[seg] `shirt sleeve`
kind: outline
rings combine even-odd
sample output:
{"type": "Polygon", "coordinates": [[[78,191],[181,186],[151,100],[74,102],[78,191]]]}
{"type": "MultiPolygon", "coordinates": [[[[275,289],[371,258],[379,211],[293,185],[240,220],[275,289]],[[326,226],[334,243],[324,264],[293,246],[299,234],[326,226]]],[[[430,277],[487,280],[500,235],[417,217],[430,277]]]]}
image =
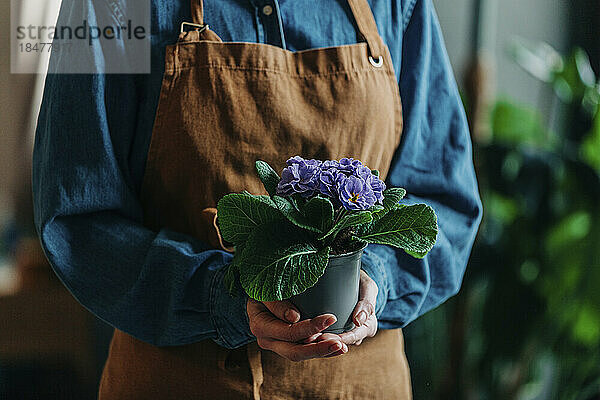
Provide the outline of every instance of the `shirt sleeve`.
{"type": "Polygon", "coordinates": [[[431,0],[411,1],[407,8],[412,11],[412,17],[408,20],[404,34],[399,85],[403,103],[404,131],[401,143],[394,156],[386,182],[387,186],[404,187],[409,194],[403,204],[425,203],[433,207],[438,217],[439,232],[435,246],[424,259],[416,259],[391,246],[371,244],[364,251],[363,268],[379,285],[376,312],[382,329],[402,328],[424,313],[434,308],[459,291],[464,272],[481,218],[482,210],[472,159],[472,147],[464,111],[445,48],[439,24],[431,0]]]}
{"type": "MultiPolygon", "coordinates": [[[[142,224],[142,211],[132,173],[131,148],[139,144],[139,105],[143,99],[143,75],[66,74],[48,74],[35,139],[33,166],[33,187],[35,223],[46,255],[56,273],[76,298],[95,315],[117,328],[141,340],[158,346],[179,345],[210,339],[227,348],[238,347],[255,339],[250,332],[245,306],[247,298],[242,295],[232,299],[223,286],[224,267],[232,261],[232,254],[214,249],[192,237],[164,229],[154,233],[142,224]]],[[[103,2],[65,0],[58,20],[66,23],[105,11],[94,7],[103,2]]],[[[51,68],[58,69],[69,57],[52,57],[51,68]]],[[[99,57],[95,48],[90,55],[99,57]]]]}

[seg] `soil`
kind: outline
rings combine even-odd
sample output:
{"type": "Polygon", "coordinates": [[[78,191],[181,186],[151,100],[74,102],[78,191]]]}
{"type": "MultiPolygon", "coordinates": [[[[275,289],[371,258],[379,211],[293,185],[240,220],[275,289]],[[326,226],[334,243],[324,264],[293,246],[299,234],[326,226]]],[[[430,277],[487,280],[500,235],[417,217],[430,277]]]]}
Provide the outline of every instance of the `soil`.
{"type": "Polygon", "coordinates": [[[346,228],[339,232],[336,238],[331,245],[332,249],[330,253],[332,255],[336,255],[348,253],[359,249],[363,245],[358,241],[351,241],[351,239],[353,232],[352,228],[346,228]]]}

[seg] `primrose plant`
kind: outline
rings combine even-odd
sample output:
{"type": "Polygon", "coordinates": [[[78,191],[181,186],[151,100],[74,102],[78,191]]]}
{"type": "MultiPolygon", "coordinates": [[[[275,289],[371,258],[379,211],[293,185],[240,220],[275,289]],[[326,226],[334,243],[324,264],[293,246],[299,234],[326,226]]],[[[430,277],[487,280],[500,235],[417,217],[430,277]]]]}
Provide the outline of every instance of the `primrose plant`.
{"type": "Polygon", "coordinates": [[[323,161],[296,156],[287,160],[281,176],[264,161],[256,161],[256,171],[269,195],[253,195],[248,192],[227,194],[217,204],[217,221],[222,237],[235,246],[233,262],[228,266],[225,281],[230,293],[234,295],[238,278],[247,295],[259,301],[271,301],[287,299],[298,294],[315,285],[325,271],[330,256],[357,251],[369,243],[383,244],[402,249],[412,257],[423,258],[435,244],[438,229],[436,216],[432,208],[424,204],[406,205],[400,203],[407,192],[402,188],[387,188],[376,170],[371,170],[360,161],[350,158],[323,161]]]}

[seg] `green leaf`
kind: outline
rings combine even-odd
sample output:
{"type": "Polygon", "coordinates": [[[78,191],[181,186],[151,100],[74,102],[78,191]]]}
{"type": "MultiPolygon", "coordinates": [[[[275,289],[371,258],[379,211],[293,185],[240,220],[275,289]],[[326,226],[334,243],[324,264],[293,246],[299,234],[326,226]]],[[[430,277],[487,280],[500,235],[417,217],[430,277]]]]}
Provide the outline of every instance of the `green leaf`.
{"type": "Polygon", "coordinates": [[[277,186],[280,180],[279,176],[273,168],[266,162],[261,160],[257,160],[255,164],[256,170],[259,177],[270,196],[275,195],[277,186]]]}
{"type": "Polygon", "coordinates": [[[247,240],[248,237],[255,227],[275,221],[283,217],[277,207],[268,196],[259,196],[243,193],[233,193],[224,196],[218,203],[217,208],[217,221],[223,238],[227,241],[237,245],[247,240]]]}
{"type": "Polygon", "coordinates": [[[406,194],[406,189],[398,187],[393,187],[387,189],[383,191],[384,198],[382,203],[385,210],[389,211],[398,207],[400,200],[402,200],[406,194]]]}
{"type": "Polygon", "coordinates": [[[507,145],[514,145],[525,144],[543,146],[548,145],[547,140],[550,135],[544,125],[541,113],[537,110],[529,106],[514,104],[512,102],[503,100],[497,102],[493,108],[491,113],[492,133],[495,142],[507,145]]]}
{"type": "Polygon", "coordinates": [[[580,149],[581,157],[586,163],[600,173],[600,107],[598,107],[593,123],[592,130],[585,136],[580,149]]]}
{"type": "Polygon", "coordinates": [[[326,247],[320,250],[309,241],[305,232],[286,222],[285,223],[273,224],[256,229],[250,236],[241,256],[240,264],[240,279],[242,286],[248,295],[257,301],[275,301],[287,299],[306,290],[314,285],[323,274],[327,265],[330,248],[326,247]]]}
{"type": "Polygon", "coordinates": [[[323,240],[329,237],[335,238],[335,237],[341,230],[346,228],[364,224],[367,224],[371,222],[373,217],[370,211],[360,211],[358,212],[352,212],[345,215],[327,232],[319,237],[318,240],[323,240]]]}
{"type": "Polygon", "coordinates": [[[297,209],[289,198],[276,195],[272,197],[272,200],[282,214],[291,222],[295,225],[299,227],[313,232],[319,233],[323,232],[316,226],[314,226],[314,221],[307,218],[297,209]]]}
{"type": "Polygon", "coordinates": [[[586,88],[593,88],[596,83],[596,77],[593,70],[587,53],[582,48],[575,48],[571,54],[564,60],[564,67],[554,75],[554,81],[553,83],[556,94],[564,101],[569,103],[575,100],[580,101],[584,96],[586,88]]]}
{"type": "Polygon", "coordinates": [[[412,256],[412,257],[420,259],[424,258],[427,254],[429,252],[415,252],[408,250],[404,250],[407,254],[412,256]]]}
{"type": "Polygon", "coordinates": [[[302,212],[308,223],[310,225],[317,228],[321,232],[325,232],[332,227],[334,220],[334,208],[332,203],[329,199],[318,196],[310,199],[303,207],[302,212]]]}
{"type": "Polygon", "coordinates": [[[371,173],[376,176],[379,177],[380,175],[380,174],[379,170],[374,169],[370,171],[372,172],[371,173]]]}
{"type": "Polygon", "coordinates": [[[424,204],[416,204],[418,205],[407,206],[396,209],[389,212],[370,226],[368,231],[357,234],[359,238],[370,243],[386,244],[403,249],[413,255],[420,255],[429,251],[435,243],[438,231],[437,224],[437,218],[432,208],[424,204]]]}
{"type": "Polygon", "coordinates": [[[236,282],[239,280],[241,260],[242,259],[241,255],[246,244],[242,242],[235,246],[235,251],[233,259],[226,272],[224,276],[224,282],[227,289],[229,293],[232,297],[236,297],[238,293],[236,282]]]}
{"type": "Polygon", "coordinates": [[[236,297],[238,293],[237,292],[236,283],[239,273],[238,267],[237,263],[232,262],[228,267],[227,265],[227,270],[224,276],[224,282],[227,289],[231,297],[236,297]]]}
{"type": "Polygon", "coordinates": [[[373,223],[382,217],[390,211],[400,207],[399,201],[403,199],[406,194],[406,190],[402,188],[396,187],[392,187],[384,190],[383,194],[384,198],[382,203],[383,205],[381,209],[373,212],[373,223]]]}

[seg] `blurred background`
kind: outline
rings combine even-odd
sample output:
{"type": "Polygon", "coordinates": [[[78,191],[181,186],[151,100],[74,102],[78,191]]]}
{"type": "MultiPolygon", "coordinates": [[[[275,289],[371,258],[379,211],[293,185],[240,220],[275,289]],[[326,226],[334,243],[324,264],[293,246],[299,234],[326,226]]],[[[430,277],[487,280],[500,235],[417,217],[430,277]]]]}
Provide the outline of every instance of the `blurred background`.
{"type": "MultiPolygon", "coordinates": [[[[460,294],[405,328],[407,353],[411,366],[415,399],[562,399],[585,400],[600,399],[600,4],[595,0],[434,0],[472,130],[476,165],[485,214],[460,294]]],[[[93,399],[111,335],[111,328],[94,318],[72,299],[48,267],[32,227],[30,169],[33,134],[45,76],[10,74],[9,29],[10,2],[0,3],[0,158],[0,399],[93,399]]],[[[60,1],[21,0],[16,17],[53,26],[60,1]]]]}

